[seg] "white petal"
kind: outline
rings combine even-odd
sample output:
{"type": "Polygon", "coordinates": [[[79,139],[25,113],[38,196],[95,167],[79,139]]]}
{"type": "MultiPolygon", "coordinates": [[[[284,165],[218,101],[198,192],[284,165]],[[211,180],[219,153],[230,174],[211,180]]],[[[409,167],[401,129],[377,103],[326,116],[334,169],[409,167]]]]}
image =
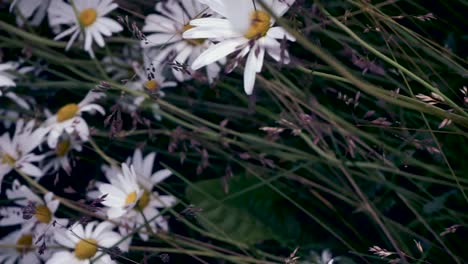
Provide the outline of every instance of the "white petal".
{"type": "Polygon", "coordinates": [[[23,165],[22,163],[20,168],[19,166],[19,170],[28,175],[34,177],[39,177],[43,176],[43,172],[36,166],[29,163],[23,163],[23,165]]]}
{"type": "Polygon", "coordinates": [[[281,27],[273,27],[268,30],[267,35],[269,37],[281,40],[285,38],[285,36],[288,40],[292,41],[296,41],[295,37],[290,34],[285,30],[281,27]]]}
{"type": "Polygon", "coordinates": [[[240,49],[248,40],[244,38],[237,38],[235,39],[231,39],[223,41],[217,44],[210,47],[205,51],[193,62],[192,67],[193,70],[196,70],[202,67],[215,62],[240,49]]]}
{"type": "Polygon", "coordinates": [[[256,74],[257,59],[254,50],[251,50],[247,59],[244,72],[244,88],[245,92],[248,96],[252,94],[255,82],[256,74]]]}
{"type": "Polygon", "coordinates": [[[172,173],[171,171],[167,169],[163,169],[158,171],[152,175],[151,180],[153,184],[156,184],[163,181],[167,178],[172,175],[172,173]]]}

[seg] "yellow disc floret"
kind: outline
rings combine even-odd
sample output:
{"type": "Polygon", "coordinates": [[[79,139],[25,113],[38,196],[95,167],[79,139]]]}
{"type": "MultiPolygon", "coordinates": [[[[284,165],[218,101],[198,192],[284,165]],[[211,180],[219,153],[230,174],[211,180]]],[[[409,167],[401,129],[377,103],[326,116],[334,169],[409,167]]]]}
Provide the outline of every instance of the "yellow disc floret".
{"type": "Polygon", "coordinates": [[[59,142],[56,147],[55,152],[56,153],[58,157],[64,157],[67,153],[69,150],[71,144],[69,140],[63,140],[59,142]]]}
{"type": "Polygon", "coordinates": [[[37,205],[35,209],[35,216],[39,222],[47,224],[52,220],[52,214],[51,212],[46,205],[37,205]]]}
{"type": "Polygon", "coordinates": [[[151,193],[149,191],[145,190],[144,191],[137,204],[135,208],[136,209],[142,211],[147,207],[150,201],[151,193]]]}
{"type": "Polygon", "coordinates": [[[265,36],[268,31],[270,28],[270,22],[271,18],[269,14],[267,12],[263,11],[254,11],[251,15],[251,21],[250,26],[244,35],[245,38],[251,39],[265,36]]]}
{"type": "Polygon", "coordinates": [[[125,202],[125,206],[127,206],[131,204],[136,202],[137,200],[137,195],[136,191],[133,192],[127,195],[125,202]]]}
{"type": "Polygon", "coordinates": [[[59,110],[57,113],[57,122],[62,122],[68,120],[72,118],[76,115],[79,110],[79,106],[77,104],[71,103],[72,104],[68,104],[59,109],[59,110]]]}
{"type": "Polygon", "coordinates": [[[144,87],[148,90],[153,92],[158,90],[159,86],[157,82],[154,80],[149,80],[144,83],[144,87]]]}
{"type": "Polygon", "coordinates": [[[16,245],[17,245],[16,250],[19,252],[23,253],[23,252],[31,250],[33,241],[33,237],[32,234],[24,234],[17,240],[16,245]]]}
{"type": "Polygon", "coordinates": [[[1,155],[1,163],[7,164],[8,165],[12,167],[15,165],[16,161],[13,157],[6,153],[5,153],[1,155]]]}
{"type": "Polygon", "coordinates": [[[80,12],[79,16],[79,20],[80,24],[84,27],[87,27],[91,25],[96,21],[97,17],[97,12],[95,9],[91,8],[87,8],[80,12]]]}
{"type": "MultiPolygon", "coordinates": [[[[195,46],[203,44],[205,41],[206,40],[202,38],[200,39],[185,39],[185,41],[191,45],[195,46]]],[[[185,24],[182,30],[182,34],[188,30],[192,28],[194,28],[194,26],[193,26],[188,23],[186,24],[185,24]]]]}
{"type": "Polygon", "coordinates": [[[94,257],[96,253],[98,248],[97,245],[97,241],[93,239],[82,239],[76,244],[75,248],[74,253],[76,257],[80,260],[90,259],[90,258],[94,257]]]}

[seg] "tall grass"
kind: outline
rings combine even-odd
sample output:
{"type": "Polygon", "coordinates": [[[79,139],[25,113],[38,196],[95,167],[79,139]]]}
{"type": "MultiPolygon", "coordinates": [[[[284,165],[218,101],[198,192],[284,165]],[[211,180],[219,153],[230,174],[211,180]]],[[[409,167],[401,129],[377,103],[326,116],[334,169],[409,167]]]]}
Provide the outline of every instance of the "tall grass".
{"type": "MultiPolygon", "coordinates": [[[[212,263],[216,260],[237,263],[281,263],[307,260],[310,251],[329,249],[343,260],[345,256],[356,263],[453,263],[464,263],[468,257],[465,249],[468,191],[466,138],[468,125],[467,98],[461,90],[466,83],[467,69],[463,52],[446,41],[448,36],[466,39],[461,26],[448,21],[466,1],[452,1],[439,8],[450,13],[439,15],[424,1],[297,1],[286,17],[277,22],[297,38],[297,42],[288,46],[294,60],[288,65],[267,64],[257,82],[254,96],[248,97],[242,93],[241,70],[224,76],[211,86],[195,81],[181,85],[163,98],[153,99],[160,105],[162,121],[139,125],[133,129],[130,117],[124,116],[124,129],[110,139],[107,127],[96,121],[88,157],[81,157],[89,162],[122,162],[135,146],[144,144],[144,150],[157,150],[162,160],[161,166],[171,169],[177,177],[172,183],[161,187],[161,192],[171,193],[180,199],[180,205],[167,211],[173,217],[171,234],[153,234],[149,245],[133,246],[127,257],[138,263],[144,253],[159,256],[163,253],[192,262],[212,263]]],[[[65,43],[53,41],[42,28],[35,30],[17,28],[7,21],[0,21],[0,47],[29,54],[29,61],[43,60],[48,81],[26,78],[18,84],[18,90],[35,86],[34,95],[40,102],[47,102],[44,90],[56,89],[56,101],[69,95],[80,95],[105,82],[109,110],[122,93],[136,93],[117,80],[111,80],[101,69],[105,66],[98,60],[90,60],[77,49],[64,53],[65,43]]],[[[118,52],[118,46],[138,42],[127,31],[127,37],[113,38],[110,47],[96,54],[98,58],[118,52]]],[[[144,4],[123,3],[121,13],[140,24],[144,4]]],[[[64,211],[74,214],[90,213],[77,207],[73,199],[63,197],[64,211]]],[[[143,118],[151,111],[148,106],[140,114],[143,118]]],[[[30,112],[31,117],[45,118],[38,112],[30,112]]]]}

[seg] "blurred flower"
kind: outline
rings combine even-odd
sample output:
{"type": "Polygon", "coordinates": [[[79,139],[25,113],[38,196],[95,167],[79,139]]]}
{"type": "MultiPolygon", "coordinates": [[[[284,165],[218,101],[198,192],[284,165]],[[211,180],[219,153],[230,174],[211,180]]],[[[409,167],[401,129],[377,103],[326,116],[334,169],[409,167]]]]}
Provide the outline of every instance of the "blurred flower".
{"type": "MultiPolygon", "coordinates": [[[[136,91],[144,91],[154,96],[158,97],[163,97],[166,95],[162,89],[166,88],[175,87],[177,83],[170,81],[166,81],[166,79],[163,75],[160,67],[155,67],[154,65],[150,64],[146,66],[146,69],[142,68],[138,63],[135,62],[132,64],[135,74],[134,78],[125,84],[130,88],[136,91]]],[[[131,105],[127,105],[131,110],[135,111],[143,102],[145,98],[144,96],[135,96],[131,105]]],[[[151,100],[151,107],[153,111],[153,115],[157,121],[162,119],[159,113],[159,105],[155,102],[151,100]]]]}
{"type": "MultiPolygon", "coordinates": [[[[15,87],[16,85],[15,81],[19,75],[23,75],[36,70],[34,66],[29,66],[21,67],[21,62],[15,62],[11,61],[6,63],[0,64],[0,96],[4,96],[10,99],[18,105],[26,110],[30,110],[30,106],[27,101],[20,97],[15,93],[11,91],[2,91],[1,87],[15,87]]],[[[30,97],[30,101],[34,101],[34,99],[30,97]]]]}
{"type": "Polygon", "coordinates": [[[42,262],[38,253],[34,248],[35,236],[30,229],[26,228],[22,228],[19,230],[14,231],[1,239],[0,240],[0,245],[15,245],[15,247],[2,247],[2,250],[0,250],[0,263],[11,264],[11,263],[24,264],[38,264],[42,262]]]}
{"type": "Polygon", "coordinates": [[[21,26],[24,24],[25,20],[31,19],[30,24],[34,26],[38,26],[43,20],[46,14],[47,9],[50,3],[50,0],[37,0],[33,1],[29,0],[14,0],[10,6],[10,12],[16,9],[18,13],[16,19],[17,24],[21,26]]]}
{"type": "Polygon", "coordinates": [[[2,122],[3,126],[8,129],[9,128],[13,125],[15,124],[15,120],[18,120],[20,116],[20,113],[16,111],[8,109],[0,109],[0,116],[1,116],[5,117],[1,119],[0,122],[2,122]]]}
{"type": "Polygon", "coordinates": [[[27,229],[32,236],[37,239],[40,237],[45,241],[49,241],[53,232],[53,229],[57,223],[62,226],[67,225],[69,220],[55,217],[55,213],[59,206],[59,201],[53,198],[53,193],[48,193],[44,195],[43,199],[34,193],[26,186],[20,184],[16,179],[12,185],[11,189],[6,190],[6,195],[9,200],[14,202],[17,206],[4,207],[0,208],[0,226],[22,225],[22,229],[27,229]]]}
{"type": "Polygon", "coordinates": [[[58,141],[54,149],[48,152],[44,153],[45,159],[46,161],[44,162],[43,169],[44,173],[52,173],[57,172],[61,167],[69,176],[72,170],[69,159],[71,151],[74,150],[81,152],[82,150],[82,143],[75,135],[63,134],[58,141]]]}
{"type": "Polygon", "coordinates": [[[27,175],[34,177],[39,177],[43,176],[43,172],[35,165],[33,165],[33,162],[37,162],[43,159],[44,155],[36,155],[30,152],[40,145],[48,131],[46,128],[40,128],[34,129],[34,121],[30,121],[25,124],[23,119],[19,119],[16,124],[16,129],[13,137],[10,138],[8,131],[0,137],[0,189],[4,176],[14,169],[16,169],[27,175]]]}
{"type": "MultiPolygon", "coordinates": [[[[244,71],[244,89],[247,95],[252,94],[255,82],[256,73],[260,72],[263,66],[265,52],[277,61],[289,63],[289,55],[282,45],[280,41],[287,39],[291,41],[295,41],[294,37],[290,35],[281,27],[272,27],[275,21],[266,11],[262,10],[261,5],[255,1],[249,0],[228,1],[214,0],[198,0],[228,19],[214,18],[201,18],[192,20],[189,25],[193,27],[183,33],[183,37],[189,39],[223,39],[218,43],[210,47],[194,60],[191,68],[195,70],[215,62],[235,52],[237,52],[233,68],[236,66],[238,61],[247,55],[247,59],[244,71]]],[[[280,17],[288,10],[295,0],[269,0],[264,3],[271,9],[275,16],[280,17]]]]}
{"type": "Polygon", "coordinates": [[[112,260],[110,255],[106,254],[106,250],[111,248],[121,240],[121,236],[117,233],[113,231],[114,225],[108,222],[104,222],[100,223],[96,222],[90,222],[84,228],[82,224],[77,224],[68,229],[63,229],[54,233],[54,237],[57,243],[71,250],[61,250],[53,254],[53,255],[50,259],[46,261],[46,264],[64,264],[62,263],[85,264],[93,263],[100,264],[112,264],[117,262],[112,260]]]}
{"type": "Polygon", "coordinates": [[[57,35],[54,39],[57,40],[61,39],[66,36],[71,35],[66,48],[67,51],[83,30],[84,42],[84,50],[90,53],[91,56],[94,57],[92,46],[93,41],[97,43],[99,47],[105,47],[104,36],[108,37],[115,33],[122,31],[123,27],[116,21],[105,16],[118,7],[118,5],[109,0],[98,0],[94,1],[80,0],[73,0],[73,6],[61,0],[54,0],[48,9],[49,15],[49,21],[51,26],[66,25],[70,26],[68,29],[57,35]]]}
{"type": "Polygon", "coordinates": [[[92,104],[92,102],[106,95],[102,93],[89,92],[83,100],[79,104],[73,103],[66,104],[58,110],[56,114],[48,118],[45,123],[46,127],[51,128],[47,138],[48,147],[55,149],[60,138],[64,132],[70,135],[75,133],[81,141],[86,142],[89,138],[89,128],[85,120],[81,117],[81,113],[88,112],[93,115],[96,111],[104,115],[105,113],[104,109],[99,104],[92,104]]]}
{"type": "MultiPolygon", "coordinates": [[[[153,174],[153,166],[156,155],[154,152],[149,154],[143,158],[141,150],[136,149],[132,158],[127,159],[127,164],[133,164],[136,174],[138,184],[143,192],[136,205],[133,209],[118,219],[120,221],[119,230],[122,235],[127,235],[134,229],[147,223],[152,228],[151,232],[155,233],[160,229],[168,232],[168,225],[167,220],[161,214],[158,208],[163,208],[172,207],[176,202],[176,198],[171,195],[159,195],[157,191],[153,191],[154,187],[172,174],[169,170],[165,169],[157,171],[153,174]]],[[[114,167],[103,166],[103,170],[107,179],[110,181],[119,173],[119,169],[114,167]]],[[[142,229],[139,233],[140,238],[145,241],[148,240],[148,229],[142,229]]]]}
{"type": "MultiPolygon", "coordinates": [[[[142,47],[163,46],[158,52],[158,55],[152,60],[156,64],[160,64],[163,62],[169,62],[172,66],[172,72],[177,80],[181,82],[192,78],[184,65],[189,65],[209,46],[209,42],[204,39],[183,39],[182,34],[193,26],[189,24],[192,19],[210,15],[210,11],[207,11],[207,6],[202,4],[195,0],[172,0],[164,2],[158,2],[154,8],[161,14],[151,14],[146,17],[143,32],[155,32],[142,41],[142,47]]],[[[207,66],[206,70],[208,78],[210,82],[218,75],[221,69],[218,64],[212,63],[207,66]]]]}
{"type": "Polygon", "coordinates": [[[129,45],[122,48],[122,49],[107,56],[102,59],[102,63],[105,71],[115,80],[122,82],[128,81],[134,74],[132,65],[133,63],[142,59],[142,48],[138,45],[129,45]]]}
{"type": "Polygon", "coordinates": [[[105,196],[104,201],[101,203],[108,208],[107,213],[108,218],[111,219],[119,218],[129,212],[132,208],[136,206],[138,201],[144,192],[137,183],[135,171],[132,165],[129,167],[126,163],[122,163],[122,170],[109,179],[110,184],[104,183],[97,185],[101,196],[105,196]]]}

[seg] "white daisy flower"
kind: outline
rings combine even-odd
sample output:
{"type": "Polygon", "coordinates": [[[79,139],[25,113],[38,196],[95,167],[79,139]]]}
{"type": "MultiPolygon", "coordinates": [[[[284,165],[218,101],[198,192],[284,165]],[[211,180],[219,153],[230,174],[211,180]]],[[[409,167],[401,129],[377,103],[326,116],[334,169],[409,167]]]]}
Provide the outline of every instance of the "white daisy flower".
{"type": "Polygon", "coordinates": [[[43,172],[35,165],[33,163],[42,160],[45,156],[31,153],[35,148],[41,144],[48,131],[46,128],[40,128],[34,129],[34,121],[30,121],[25,124],[24,120],[21,119],[16,122],[16,129],[13,137],[10,137],[8,132],[0,136],[0,189],[4,176],[14,169],[16,169],[27,175],[38,178],[43,176],[43,172]]]}
{"type": "Polygon", "coordinates": [[[63,134],[59,140],[54,150],[44,153],[45,159],[43,167],[44,173],[52,173],[57,172],[61,167],[69,176],[72,169],[70,162],[70,155],[73,150],[80,152],[82,151],[83,142],[76,138],[76,136],[74,135],[63,134]]]}
{"type": "MultiPolygon", "coordinates": [[[[24,75],[28,73],[33,72],[36,70],[33,66],[26,66],[22,67],[20,66],[21,62],[13,62],[11,61],[6,63],[0,64],[0,97],[4,96],[10,99],[18,105],[23,108],[27,110],[31,110],[29,103],[24,99],[20,97],[12,91],[6,91],[8,87],[15,87],[16,85],[15,81],[19,76],[24,75]]],[[[34,98],[28,98],[28,100],[34,102],[34,98]]]]}
{"type": "MultiPolygon", "coordinates": [[[[149,93],[158,97],[164,97],[165,95],[163,89],[166,88],[175,87],[178,83],[171,81],[166,81],[166,79],[162,73],[160,67],[149,64],[145,69],[136,62],[135,61],[132,65],[135,75],[133,79],[126,83],[126,86],[134,90],[139,91],[144,91],[149,93]]],[[[138,96],[133,98],[133,104],[128,106],[132,110],[134,111],[144,102],[145,96],[138,96]]],[[[151,100],[151,106],[153,113],[154,118],[157,120],[161,120],[161,117],[159,113],[159,105],[155,102],[151,100]]]]}
{"type": "Polygon", "coordinates": [[[83,30],[84,42],[84,50],[94,56],[92,45],[95,41],[99,47],[105,47],[105,42],[103,36],[109,37],[114,33],[122,31],[123,27],[116,21],[105,16],[118,7],[118,5],[110,0],[96,0],[92,1],[84,0],[75,0],[72,2],[74,6],[61,0],[54,0],[48,9],[49,15],[49,21],[51,26],[66,25],[70,26],[69,28],[56,36],[54,40],[62,39],[66,36],[71,35],[65,50],[68,50],[83,30]]]}
{"type": "MultiPolygon", "coordinates": [[[[210,47],[205,51],[193,62],[192,67],[195,70],[215,62],[237,51],[236,61],[246,56],[247,58],[244,73],[244,89],[247,95],[252,94],[255,82],[256,73],[261,72],[265,53],[268,53],[271,57],[277,61],[289,62],[289,55],[281,46],[281,40],[286,39],[295,42],[295,38],[289,34],[281,27],[272,27],[275,21],[266,11],[262,10],[260,3],[250,0],[225,1],[221,0],[198,0],[206,4],[212,9],[227,19],[213,18],[202,18],[191,20],[190,25],[194,27],[182,33],[184,38],[193,39],[207,38],[214,39],[223,39],[218,43],[210,47]]],[[[280,17],[288,10],[295,0],[265,0],[264,3],[271,9],[275,16],[280,17]]]]}
{"type": "MultiPolygon", "coordinates": [[[[205,50],[209,47],[210,42],[205,39],[183,39],[181,34],[193,27],[188,23],[193,19],[208,15],[212,15],[208,11],[208,7],[195,0],[171,0],[157,3],[155,9],[162,15],[154,14],[148,15],[145,20],[144,32],[153,32],[153,34],[148,35],[146,39],[141,42],[143,47],[163,46],[162,50],[157,51],[158,55],[152,60],[156,64],[160,64],[163,62],[170,62],[172,65],[172,72],[177,80],[181,82],[192,78],[191,74],[187,74],[188,70],[182,65],[189,65],[205,50]]],[[[218,64],[213,63],[206,66],[206,72],[209,83],[218,76],[221,68],[218,64]]],[[[219,62],[224,63],[224,61],[219,62]]]]}
{"type": "MultiPolygon", "coordinates": [[[[143,158],[141,150],[137,148],[132,158],[127,159],[128,164],[132,163],[136,173],[137,181],[143,192],[135,207],[124,215],[116,220],[119,221],[119,230],[122,235],[126,236],[133,230],[138,227],[144,225],[149,221],[149,225],[154,233],[160,230],[168,231],[168,222],[161,214],[158,208],[163,208],[172,207],[176,202],[176,197],[169,195],[159,195],[157,191],[153,191],[154,187],[172,174],[170,170],[164,169],[153,173],[153,167],[156,153],[151,153],[143,158]]],[[[111,181],[120,170],[114,167],[103,166],[103,170],[107,179],[111,181]]],[[[148,230],[144,228],[140,230],[139,235],[142,240],[148,240],[148,230]]]]}
{"type": "Polygon", "coordinates": [[[11,189],[6,189],[6,195],[9,200],[14,202],[17,206],[3,207],[0,210],[0,226],[8,226],[21,224],[21,225],[35,228],[32,230],[46,230],[55,220],[61,224],[66,223],[66,219],[57,219],[54,215],[57,210],[59,205],[59,201],[55,199],[53,193],[47,193],[42,200],[41,198],[33,192],[26,185],[21,185],[18,180],[14,180],[11,189]],[[27,213],[23,214],[25,208],[30,208],[27,213]],[[30,213],[32,215],[25,215],[30,213]]]}
{"type": "Polygon", "coordinates": [[[46,264],[61,264],[65,263],[76,264],[87,264],[91,263],[100,264],[112,264],[117,263],[111,259],[110,255],[106,254],[104,250],[112,248],[115,245],[123,238],[117,233],[113,231],[114,225],[108,222],[91,222],[84,227],[80,224],[75,225],[69,229],[63,229],[54,233],[54,237],[57,243],[67,248],[67,250],[61,250],[53,254],[51,258],[46,261],[46,264]]]}
{"type": "Polygon", "coordinates": [[[17,24],[21,26],[25,23],[24,19],[28,20],[31,19],[30,24],[34,26],[38,26],[43,20],[46,14],[47,9],[50,3],[50,0],[37,0],[33,1],[29,0],[14,0],[10,6],[10,12],[13,12],[15,9],[19,13],[16,18],[17,24]]]}
{"type": "Polygon", "coordinates": [[[37,264],[42,263],[41,258],[35,247],[34,243],[37,239],[34,233],[30,229],[26,228],[21,228],[21,229],[14,231],[1,239],[0,240],[0,245],[15,245],[15,247],[2,247],[2,250],[0,250],[0,263],[10,264],[14,263],[21,264],[37,264]]]}
{"type": "MultiPolygon", "coordinates": [[[[181,82],[192,78],[191,74],[187,74],[188,70],[182,65],[189,65],[205,50],[209,47],[210,43],[203,38],[197,39],[183,39],[181,34],[193,27],[188,23],[193,19],[208,15],[211,15],[206,5],[202,4],[195,0],[172,0],[164,2],[158,2],[154,9],[161,14],[151,14],[146,17],[144,26],[142,30],[145,32],[152,32],[142,43],[142,47],[164,46],[160,51],[158,48],[158,55],[153,60],[155,64],[160,64],[163,62],[170,62],[172,65],[172,72],[176,79],[181,82]]],[[[221,68],[218,64],[213,63],[206,66],[206,71],[209,82],[212,82],[214,78],[218,76],[221,68]]]]}
{"type": "Polygon", "coordinates": [[[86,121],[81,117],[82,113],[87,112],[93,115],[96,111],[104,115],[105,111],[100,105],[91,103],[94,101],[106,95],[102,93],[89,92],[83,100],[79,104],[73,103],[66,104],[58,110],[56,114],[48,118],[44,125],[50,129],[47,139],[48,146],[53,149],[55,149],[59,140],[63,133],[66,133],[70,135],[76,134],[81,141],[84,142],[88,141],[90,132],[86,121]]]}
{"type": "Polygon", "coordinates": [[[129,212],[137,203],[143,193],[143,189],[138,185],[135,172],[133,166],[129,167],[126,163],[122,163],[122,171],[116,174],[111,178],[109,178],[110,184],[104,183],[98,185],[98,189],[101,197],[105,195],[104,201],[101,203],[108,208],[107,215],[109,219],[115,219],[120,217],[129,212]]]}

